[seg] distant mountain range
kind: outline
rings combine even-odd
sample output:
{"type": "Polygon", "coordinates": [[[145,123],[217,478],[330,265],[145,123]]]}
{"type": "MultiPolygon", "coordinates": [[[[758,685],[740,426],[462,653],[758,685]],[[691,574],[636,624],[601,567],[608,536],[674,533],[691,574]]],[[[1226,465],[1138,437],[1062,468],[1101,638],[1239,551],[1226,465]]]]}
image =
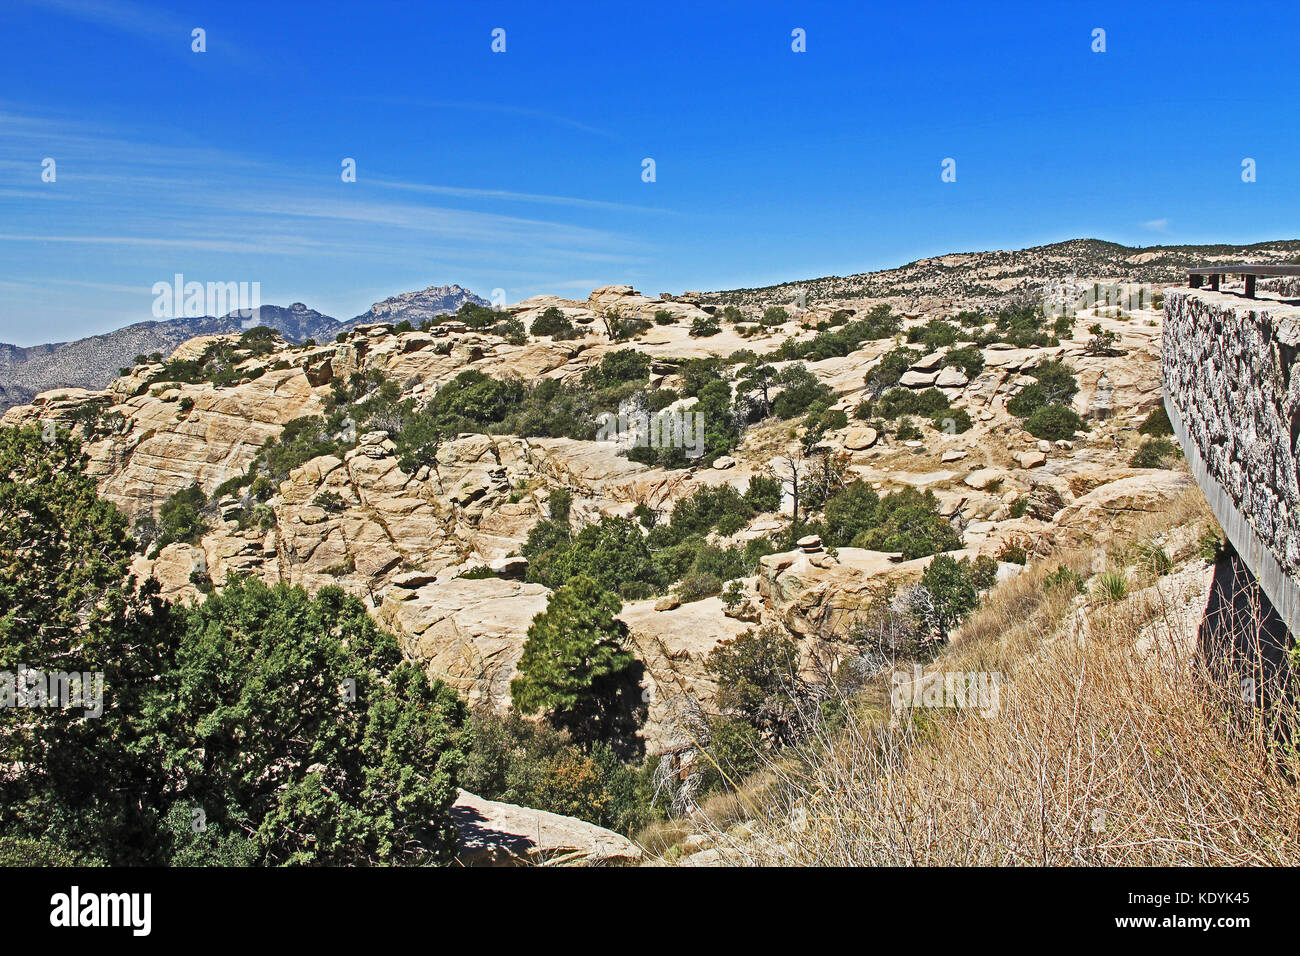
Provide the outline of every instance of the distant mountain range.
{"type": "Polygon", "coordinates": [[[487,306],[489,301],[456,284],[405,293],[374,304],[368,311],[349,320],[338,320],[296,302],[288,307],[263,304],[255,321],[237,312],[221,317],[180,318],[136,323],[108,333],[66,342],[23,347],[0,343],[0,410],[29,402],[37,393],[59,387],[103,388],[117,376],[121,368],[131,366],[137,356],[161,352],[165,357],[183,342],[198,335],[236,334],[256,323],[277,329],[286,340],[297,343],[312,339],[322,342],[331,340],[340,332],[368,323],[411,321],[414,325],[438,315],[456,312],[464,302],[487,306]]]}

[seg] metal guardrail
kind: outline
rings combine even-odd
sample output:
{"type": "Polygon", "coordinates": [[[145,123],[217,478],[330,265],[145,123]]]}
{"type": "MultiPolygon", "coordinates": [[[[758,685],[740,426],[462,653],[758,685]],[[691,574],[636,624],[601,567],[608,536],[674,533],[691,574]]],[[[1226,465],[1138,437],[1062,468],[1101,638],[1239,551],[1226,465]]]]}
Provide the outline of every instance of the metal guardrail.
{"type": "Polygon", "coordinates": [[[1211,290],[1219,291],[1221,276],[1229,274],[1245,276],[1245,298],[1256,298],[1256,280],[1257,276],[1300,277],[1300,265],[1250,264],[1233,264],[1199,266],[1188,269],[1189,288],[1201,288],[1205,278],[1209,277],[1211,290]]]}

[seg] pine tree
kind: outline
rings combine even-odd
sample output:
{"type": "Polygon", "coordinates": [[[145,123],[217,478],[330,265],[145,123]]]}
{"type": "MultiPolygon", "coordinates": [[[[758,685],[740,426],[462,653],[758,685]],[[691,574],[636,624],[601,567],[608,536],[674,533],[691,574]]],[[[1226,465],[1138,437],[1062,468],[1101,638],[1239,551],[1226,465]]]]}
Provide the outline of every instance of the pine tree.
{"type": "Polygon", "coordinates": [[[535,618],[529,629],[519,664],[519,676],[510,683],[513,702],[524,714],[543,712],[554,725],[569,730],[576,740],[588,745],[602,739],[621,750],[635,749],[635,729],[645,717],[638,687],[643,668],[628,647],[628,627],[614,616],[621,610],[621,600],[586,575],[578,575],[552,594],[546,610],[535,618]]]}

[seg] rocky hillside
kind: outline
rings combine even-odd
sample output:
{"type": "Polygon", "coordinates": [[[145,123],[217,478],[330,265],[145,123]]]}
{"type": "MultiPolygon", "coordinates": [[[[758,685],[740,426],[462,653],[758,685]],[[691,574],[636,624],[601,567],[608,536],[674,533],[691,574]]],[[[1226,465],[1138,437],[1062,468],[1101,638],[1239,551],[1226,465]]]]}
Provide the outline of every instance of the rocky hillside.
{"type": "MultiPolygon", "coordinates": [[[[118,375],[121,368],[132,365],[136,356],[171,352],[184,341],[200,335],[234,334],[248,328],[251,320],[238,312],[219,317],[208,316],[136,323],[108,333],[67,342],[23,347],[0,343],[0,410],[30,401],[39,392],[58,387],[102,389],[118,375]]],[[[261,305],[256,323],[277,329],[288,342],[301,343],[308,340],[327,341],[354,327],[380,321],[420,323],[438,315],[455,312],[465,302],[486,306],[488,302],[456,284],[407,293],[376,303],[366,312],[350,320],[339,320],[296,302],[289,306],[261,305]]]]}
{"type": "Polygon", "coordinates": [[[958,253],[922,259],[894,269],[848,276],[830,276],[760,288],[720,291],[707,294],[705,301],[722,304],[756,304],[762,302],[792,302],[802,295],[809,304],[866,297],[914,302],[925,300],[983,302],[1038,291],[1046,281],[1073,278],[1083,281],[1104,280],[1138,283],[1169,283],[1184,280],[1186,267],[1194,263],[1247,261],[1265,263],[1300,262],[1300,240],[1284,240],[1238,246],[1222,244],[1131,247],[1095,239],[1078,239],[1020,250],[958,253]]]}
{"type": "MultiPolygon", "coordinates": [[[[249,320],[236,312],[222,317],[185,318],[136,323],[111,332],[67,342],[26,347],[0,345],[0,409],[27,402],[37,393],[56,387],[102,389],[141,355],[169,354],[182,343],[197,336],[239,333],[248,327],[249,320]]],[[[280,329],[287,340],[299,342],[340,329],[341,323],[298,302],[288,308],[266,304],[260,308],[259,322],[280,329]]]]}
{"type": "MultiPolygon", "coordinates": [[[[476,704],[504,709],[529,623],[547,606],[549,579],[522,554],[537,523],[555,516],[563,492],[568,533],[638,528],[667,525],[678,503],[713,488],[755,501],[742,518],[684,543],[744,565],[728,595],[709,574],[675,570],[626,588],[621,617],[644,666],[649,718],[642,733],[650,752],[678,752],[693,715],[710,706],[715,685],[704,663],[712,649],[757,625],[772,625],[799,640],[810,660],[839,645],[880,584],[916,582],[932,559],[905,534],[878,528],[832,546],[792,525],[791,469],[807,484],[827,479],[831,496],[852,485],[876,496],[916,492],[927,530],[955,558],[993,558],[1000,578],[1018,574],[1026,555],[1086,537],[1103,539],[1191,484],[1172,447],[1151,449],[1137,428],[1159,404],[1159,310],[1097,310],[1067,328],[1028,313],[960,319],[950,307],[893,314],[870,298],[802,312],[778,325],[756,323],[749,309],[723,322],[718,307],[611,285],[579,301],[546,296],[397,333],[391,323],[356,326],[335,341],[309,346],[218,337],[187,342],[168,362],[137,366],[102,390],[56,389],[4,414],[5,424],[56,422],[79,430],[102,493],[136,521],[142,544],[135,571],[157,577],[169,597],[190,599],[238,574],[318,588],[334,583],[359,597],[401,640],[405,651],[476,704]],[[696,461],[596,438],[591,417],[604,401],[612,408],[709,409],[708,453],[696,461]],[[167,533],[164,505],[196,486],[201,526],[167,533]],[[1059,380],[1062,362],[1071,382],[1037,419],[1046,382],[1059,380]],[[446,423],[432,444],[418,432],[429,421],[446,423]],[[781,491],[758,496],[764,479],[781,491]]],[[[816,532],[841,534],[813,498],[799,515],[816,532]]]]}
{"type": "MultiPolygon", "coordinates": [[[[1152,501],[1149,512],[1118,532],[1052,550],[991,591],[934,660],[924,665],[888,668],[860,696],[854,719],[787,755],[779,773],[755,774],[737,799],[716,798],[694,815],[659,828],[652,841],[661,862],[692,866],[1009,866],[1286,866],[1300,859],[1296,753],[1272,736],[1296,725],[1294,698],[1283,697],[1271,710],[1243,706],[1237,680],[1205,678],[1233,658],[1233,641],[1257,627],[1256,607],[1222,597],[1253,590],[1241,559],[1215,551],[1220,531],[1199,489],[1152,501]],[[950,691],[965,674],[996,675],[996,690],[974,700],[950,691]]],[[[1250,647],[1245,672],[1260,675],[1250,647]]]]}

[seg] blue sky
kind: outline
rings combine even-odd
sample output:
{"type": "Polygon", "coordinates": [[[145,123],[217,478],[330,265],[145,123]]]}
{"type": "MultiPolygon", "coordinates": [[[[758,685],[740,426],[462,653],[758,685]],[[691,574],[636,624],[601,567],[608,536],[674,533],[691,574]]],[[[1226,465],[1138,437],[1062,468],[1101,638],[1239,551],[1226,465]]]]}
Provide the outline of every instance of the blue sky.
{"type": "Polygon", "coordinates": [[[1234,4],[1026,3],[416,3],[135,2],[131,0],[4,0],[0,27],[0,341],[24,344],[71,338],[150,318],[152,284],[182,272],[189,281],[260,281],[263,303],[301,302],[346,319],[392,293],[452,282],[514,301],[543,291],[582,298],[596,284],[627,283],[649,292],[737,287],[883,268],[943,252],[1026,246],[1085,235],[1133,244],[1262,240],[1300,237],[1294,40],[1300,16],[1293,4],[1253,4],[1247,19],[1234,4]],[[342,158],[357,160],[357,183],[341,182],[342,158]],[[1257,182],[1241,182],[1242,158],[1257,160],[1257,182]],[[207,53],[191,52],[191,29],[206,30],[207,53]],[[957,182],[941,183],[940,163],[956,159],[957,182]],[[506,53],[492,53],[492,29],[506,29],[506,53]],[[806,53],[791,51],[792,29],[806,30],[806,53]],[[56,160],[56,182],[41,182],[43,158],[56,160]],[[1106,53],[1090,51],[1096,27],[1106,29],[1106,53]],[[643,158],[655,159],[656,182],[642,182],[643,158]]]}

